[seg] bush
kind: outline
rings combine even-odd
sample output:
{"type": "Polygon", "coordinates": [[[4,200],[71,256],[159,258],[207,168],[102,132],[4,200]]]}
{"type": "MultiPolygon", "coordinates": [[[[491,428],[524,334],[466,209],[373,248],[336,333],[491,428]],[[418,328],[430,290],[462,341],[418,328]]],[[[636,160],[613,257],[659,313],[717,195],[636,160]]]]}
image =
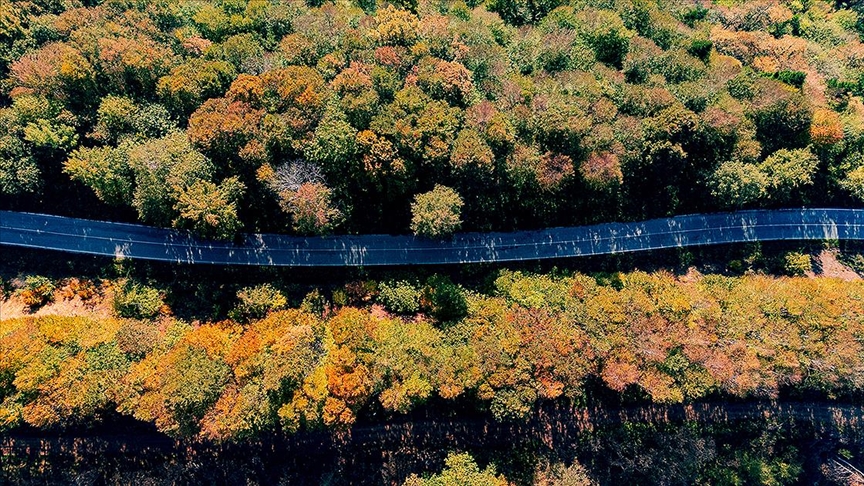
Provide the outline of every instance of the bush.
{"type": "Polygon", "coordinates": [[[237,296],[239,303],[232,313],[232,317],[239,320],[258,319],[263,318],[267,313],[285,308],[288,302],[286,298],[280,291],[270,284],[264,284],[253,287],[246,287],[237,292],[237,296]]]}
{"type": "Polygon", "coordinates": [[[802,276],[812,269],[811,262],[811,258],[809,255],[798,252],[788,252],[784,258],[784,272],[791,276],[802,276]]]}
{"type": "Polygon", "coordinates": [[[55,288],[54,283],[46,277],[42,276],[27,276],[25,280],[24,288],[20,289],[18,293],[24,304],[33,309],[44,305],[52,301],[55,288]]]}
{"type": "Polygon", "coordinates": [[[390,311],[402,314],[412,314],[417,312],[419,308],[420,292],[415,286],[406,281],[392,281],[380,283],[378,300],[382,304],[390,311]]]}
{"type": "Polygon", "coordinates": [[[115,290],[113,305],[115,313],[118,317],[138,319],[150,319],[156,317],[161,311],[164,305],[162,294],[158,289],[146,286],[136,283],[127,282],[126,284],[115,290]]]}
{"type": "Polygon", "coordinates": [[[70,278],[65,282],[66,284],[61,293],[63,299],[68,300],[74,299],[77,296],[83,301],[93,298],[99,291],[91,280],[74,278],[70,278]]]}

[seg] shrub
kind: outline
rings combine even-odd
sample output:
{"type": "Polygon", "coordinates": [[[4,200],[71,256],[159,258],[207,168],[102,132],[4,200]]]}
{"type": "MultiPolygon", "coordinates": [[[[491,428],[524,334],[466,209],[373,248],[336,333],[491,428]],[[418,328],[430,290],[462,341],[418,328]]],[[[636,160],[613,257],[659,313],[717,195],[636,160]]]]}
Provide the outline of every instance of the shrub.
{"type": "Polygon", "coordinates": [[[115,290],[113,305],[115,313],[120,317],[139,319],[150,319],[156,317],[160,312],[164,305],[162,293],[158,289],[146,286],[136,283],[127,282],[126,284],[115,290]]]}
{"type": "Polygon", "coordinates": [[[809,255],[798,252],[788,252],[784,258],[784,271],[791,276],[802,276],[812,268],[811,263],[811,258],[809,255]]]}
{"type": "Polygon", "coordinates": [[[42,306],[52,301],[55,288],[54,284],[49,278],[42,276],[29,276],[25,278],[24,287],[18,291],[18,295],[22,299],[23,303],[32,309],[42,306]]]}
{"type": "Polygon", "coordinates": [[[270,284],[264,284],[253,287],[246,287],[237,292],[238,304],[231,316],[239,320],[256,319],[263,318],[267,313],[285,308],[288,303],[286,298],[280,291],[270,284]]]}
{"type": "Polygon", "coordinates": [[[390,311],[402,314],[411,314],[416,313],[419,308],[420,292],[415,286],[406,281],[392,281],[380,283],[378,300],[382,304],[390,311]]]}
{"type": "Polygon", "coordinates": [[[94,297],[98,292],[96,287],[92,281],[85,279],[71,278],[66,281],[65,287],[61,290],[62,299],[69,300],[73,299],[77,296],[82,300],[88,300],[94,297]]]}

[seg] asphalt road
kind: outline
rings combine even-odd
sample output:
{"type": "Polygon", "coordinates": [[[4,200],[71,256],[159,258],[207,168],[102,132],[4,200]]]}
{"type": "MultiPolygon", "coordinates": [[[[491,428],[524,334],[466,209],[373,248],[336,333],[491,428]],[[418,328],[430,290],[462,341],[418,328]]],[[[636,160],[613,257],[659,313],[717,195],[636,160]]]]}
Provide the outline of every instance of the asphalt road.
{"type": "Polygon", "coordinates": [[[117,257],[200,264],[280,266],[357,266],[454,264],[532,260],[609,254],[701,245],[778,240],[864,240],[864,209],[783,209],[680,216],[632,223],[617,223],[506,233],[463,233],[446,240],[433,240],[408,236],[374,235],[351,235],[307,238],[277,235],[246,235],[240,244],[196,239],[186,232],[136,225],[78,219],[38,214],[0,211],[0,245],[5,245],[117,257]]]}

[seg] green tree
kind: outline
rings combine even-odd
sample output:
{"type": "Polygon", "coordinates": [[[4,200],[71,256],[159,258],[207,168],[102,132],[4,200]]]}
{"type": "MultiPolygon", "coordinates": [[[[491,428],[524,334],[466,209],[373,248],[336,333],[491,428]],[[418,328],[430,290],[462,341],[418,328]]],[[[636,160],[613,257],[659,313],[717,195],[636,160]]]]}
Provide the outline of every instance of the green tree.
{"type": "Polygon", "coordinates": [[[411,314],[416,313],[419,308],[421,294],[417,287],[406,281],[390,281],[379,284],[379,291],[378,300],[390,311],[402,314],[411,314]]]}
{"type": "Polygon", "coordinates": [[[183,187],[178,193],[175,208],[179,214],[172,224],[175,228],[187,228],[201,236],[218,239],[229,239],[235,236],[242,226],[237,213],[237,204],[244,191],[245,187],[235,175],[224,180],[219,185],[206,180],[197,180],[187,187],[183,187]]]}
{"type": "Polygon", "coordinates": [[[497,474],[493,465],[481,470],[472,457],[466,453],[449,453],[445,461],[445,466],[441,473],[423,478],[413,475],[406,480],[403,486],[506,486],[509,484],[504,477],[497,474]]]}
{"type": "Polygon", "coordinates": [[[245,287],[237,292],[238,303],[232,314],[241,320],[258,319],[265,317],[270,312],[280,310],[285,308],[288,303],[286,297],[279,290],[269,283],[266,283],[252,287],[245,287]]]}
{"type": "Polygon", "coordinates": [[[170,74],[161,78],[158,83],[158,93],[172,111],[179,114],[188,115],[205,100],[223,95],[225,90],[236,76],[235,67],[224,61],[211,61],[195,58],[172,69],[170,74]]]}
{"type": "Polygon", "coordinates": [[[411,229],[416,235],[434,238],[447,236],[458,230],[461,224],[461,211],[464,204],[458,193],[449,187],[436,185],[432,191],[416,195],[411,206],[412,214],[411,229]]]}
{"type": "Polygon", "coordinates": [[[783,268],[788,275],[795,276],[803,276],[807,272],[812,271],[812,266],[811,257],[807,254],[799,252],[789,252],[784,255],[783,268]]]}
{"type": "Polygon", "coordinates": [[[717,199],[720,205],[731,208],[739,208],[752,204],[765,196],[768,185],[767,177],[758,165],[734,161],[729,161],[721,164],[712,174],[710,182],[712,196],[717,199]]]}
{"type": "Polygon", "coordinates": [[[170,226],[177,216],[175,205],[179,195],[185,192],[198,180],[211,180],[214,169],[209,160],[193,148],[185,134],[175,133],[164,138],[150,140],[129,149],[129,164],[135,175],[135,186],[132,204],[138,212],[143,221],[159,225],[170,226]]]}
{"type": "Polygon", "coordinates": [[[802,189],[813,184],[813,178],[819,164],[819,159],[808,147],[803,149],[781,149],[768,156],[760,165],[760,169],[766,174],[769,190],[769,197],[781,201],[789,201],[799,197],[802,189]]]}
{"type": "Polygon", "coordinates": [[[71,153],[69,157],[64,163],[64,170],[74,180],[78,180],[93,190],[99,199],[110,204],[127,204],[131,202],[133,190],[133,174],[128,162],[128,146],[117,148],[107,147],[80,148],[71,153]]]}
{"type": "Polygon", "coordinates": [[[113,307],[115,312],[118,317],[122,317],[140,319],[150,319],[156,317],[160,312],[164,305],[162,294],[158,289],[130,281],[128,281],[121,286],[115,288],[114,292],[113,307]]]}

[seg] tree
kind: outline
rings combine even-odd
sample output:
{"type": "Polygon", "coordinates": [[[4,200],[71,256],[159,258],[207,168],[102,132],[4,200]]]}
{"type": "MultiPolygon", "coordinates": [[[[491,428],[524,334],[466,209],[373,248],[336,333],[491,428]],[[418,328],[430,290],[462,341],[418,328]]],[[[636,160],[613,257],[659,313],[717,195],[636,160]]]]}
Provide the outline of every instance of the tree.
{"type": "Polygon", "coordinates": [[[155,288],[139,284],[131,281],[128,281],[121,286],[115,287],[114,292],[113,307],[115,314],[119,317],[139,319],[151,319],[155,317],[163,310],[164,304],[162,292],[155,288]]]}
{"type": "Polygon", "coordinates": [[[613,152],[592,152],[585,161],[582,162],[579,169],[582,176],[592,187],[602,188],[611,186],[620,185],[623,181],[623,175],[620,162],[618,156],[613,152]]]}
{"type": "Polygon", "coordinates": [[[173,222],[173,227],[190,229],[198,235],[208,238],[223,239],[233,238],[242,226],[237,213],[237,204],[245,189],[244,185],[235,175],[224,180],[219,185],[206,180],[197,180],[190,185],[182,188],[176,196],[175,209],[180,214],[173,222]]]}
{"type": "Polygon", "coordinates": [[[770,191],[768,196],[781,201],[787,201],[795,198],[798,192],[805,187],[813,184],[813,177],[819,165],[819,159],[808,148],[791,150],[781,149],[773,153],[760,164],[760,169],[765,173],[770,191]]]}
{"type": "Polygon", "coordinates": [[[449,453],[445,461],[445,467],[440,474],[422,478],[413,473],[402,486],[508,486],[508,481],[502,476],[498,475],[494,467],[490,465],[485,469],[481,470],[472,457],[465,453],[449,453]]]}
{"type": "Polygon", "coordinates": [[[232,65],[223,61],[210,61],[198,58],[194,58],[172,69],[170,74],[159,79],[158,86],[158,93],[172,111],[185,116],[192,112],[206,99],[221,96],[235,77],[236,71],[232,65]]]}
{"type": "Polygon", "coordinates": [[[281,204],[283,209],[291,213],[293,218],[293,226],[296,231],[303,234],[324,234],[331,231],[342,221],[342,212],[332,203],[332,191],[326,186],[319,182],[307,182],[299,185],[296,190],[286,190],[280,193],[281,204]]]}
{"type": "Polygon", "coordinates": [[[352,63],[349,67],[337,75],[330,84],[340,97],[339,105],[353,127],[362,129],[367,127],[372,118],[377,111],[380,103],[379,96],[374,87],[373,79],[371,75],[372,66],[359,63],[352,63]]]}
{"type": "Polygon", "coordinates": [[[419,310],[420,298],[420,291],[413,285],[406,281],[391,281],[389,282],[382,282],[379,286],[379,291],[378,300],[389,310],[396,313],[405,314],[411,314],[415,313],[419,310]]]}
{"type": "Polygon", "coordinates": [[[766,176],[760,169],[758,165],[734,161],[729,161],[721,164],[713,173],[710,180],[712,196],[724,207],[739,208],[756,202],[765,195],[768,187],[768,180],[766,176]]]}
{"type": "Polygon", "coordinates": [[[815,145],[826,146],[836,144],[843,140],[844,136],[843,124],[838,113],[830,110],[820,108],[815,110],[813,116],[810,128],[810,139],[815,145]]]}
{"type": "Polygon", "coordinates": [[[185,193],[197,180],[211,180],[214,169],[210,161],[202,154],[192,147],[186,135],[182,133],[174,133],[164,138],[149,140],[129,149],[128,162],[135,175],[135,187],[132,203],[142,220],[154,224],[168,226],[177,218],[175,205],[180,194],[185,193]]]}
{"type": "Polygon", "coordinates": [[[432,191],[416,195],[411,206],[412,214],[411,229],[416,235],[434,238],[447,236],[458,230],[461,224],[461,211],[464,204],[458,193],[449,187],[436,185],[432,191]]]}
{"type": "Polygon", "coordinates": [[[450,163],[454,170],[471,173],[472,171],[490,173],[494,168],[494,154],[477,131],[470,129],[465,129],[460,132],[455,141],[452,153],[450,157],[450,163]]]}
{"type": "Polygon", "coordinates": [[[783,269],[788,275],[795,276],[804,276],[806,272],[812,271],[812,264],[810,255],[798,252],[788,252],[784,257],[784,262],[783,269]]]}
{"type": "Polygon", "coordinates": [[[551,11],[563,3],[559,0],[544,0],[536,2],[523,0],[494,0],[486,6],[489,11],[498,13],[504,21],[512,25],[519,26],[530,23],[539,22],[551,11]]]}
{"type": "Polygon", "coordinates": [[[99,199],[109,204],[127,204],[131,202],[133,187],[133,173],[128,163],[128,146],[117,148],[107,147],[80,148],[71,153],[69,157],[64,163],[64,171],[74,180],[78,180],[93,190],[99,199]]]}
{"type": "Polygon", "coordinates": [[[861,166],[849,171],[846,175],[840,182],[840,186],[858,199],[864,201],[864,166],[861,166]]]}
{"type": "Polygon", "coordinates": [[[258,110],[241,101],[234,101],[224,98],[215,98],[206,101],[189,117],[188,137],[199,148],[211,156],[221,158],[227,158],[236,157],[242,148],[259,135],[260,124],[264,114],[263,110],[258,110]]]}
{"type": "Polygon", "coordinates": [[[269,283],[266,283],[252,287],[245,287],[237,292],[237,298],[239,302],[234,311],[234,316],[240,320],[259,319],[264,317],[270,312],[277,311],[285,308],[288,303],[286,298],[279,290],[269,283]]]}

